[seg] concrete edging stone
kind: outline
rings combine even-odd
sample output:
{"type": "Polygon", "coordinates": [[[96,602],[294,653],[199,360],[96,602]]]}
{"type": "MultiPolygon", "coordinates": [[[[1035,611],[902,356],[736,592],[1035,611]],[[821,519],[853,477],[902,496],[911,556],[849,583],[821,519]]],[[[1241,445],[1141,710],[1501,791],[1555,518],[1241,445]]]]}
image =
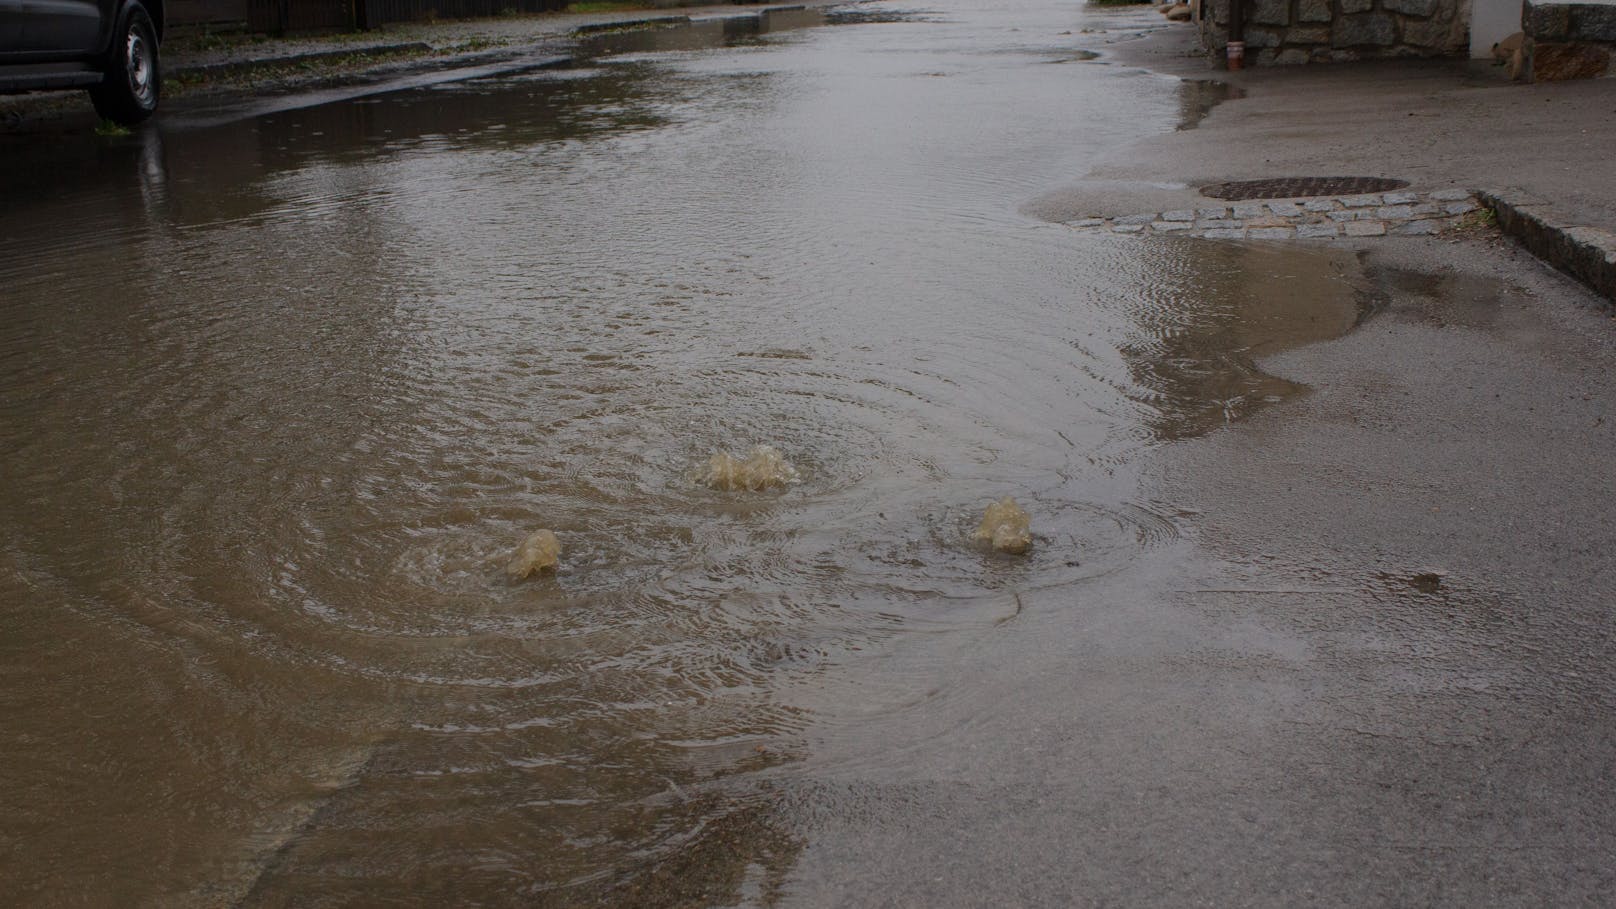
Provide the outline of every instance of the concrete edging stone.
{"type": "Polygon", "coordinates": [[[433,46],[424,42],[410,42],[379,45],[364,45],[352,48],[304,53],[254,59],[170,67],[165,75],[177,78],[192,76],[214,77],[228,75],[239,75],[265,69],[284,67],[346,59],[376,58],[404,54],[428,54],[433,52],[433,46]]]}
{"type": "Polygon", "coordinates": [[[1549,204],[1526,193],[1514,190],[1482,190],[1477,194],[1483,204],[1492,211],[1501,230],[1520,241],[1528,250],[1552,266],[1576,278],[1607,299],[1616,301],[1616,235],[1604,230],[1566,223],[1549,204]]]}

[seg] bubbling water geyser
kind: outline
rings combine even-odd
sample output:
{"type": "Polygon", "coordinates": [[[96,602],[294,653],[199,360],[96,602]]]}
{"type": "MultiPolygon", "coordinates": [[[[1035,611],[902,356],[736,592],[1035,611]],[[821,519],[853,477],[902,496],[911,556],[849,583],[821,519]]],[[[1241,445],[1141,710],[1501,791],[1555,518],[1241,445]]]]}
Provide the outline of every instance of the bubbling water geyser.
{"type": "Polygon", "coordinates": [[[1012,554],[1025,554],[1031,546],[1030,516],[1009,496],[989,505],[980,524],[971,536],[975,542],[989,546],[995,550],[1012,554]]]}
{"type": "Polygon", "coordinates": [[[758,491],[800,483],[800,476],[792,464],[773,446],[761,444],[752,448],[744,459],[738,459],[723,451],[717,452],[712,455],[701,478],[703,484],[714,489],[729,491],[741,490],[758,491]]]}

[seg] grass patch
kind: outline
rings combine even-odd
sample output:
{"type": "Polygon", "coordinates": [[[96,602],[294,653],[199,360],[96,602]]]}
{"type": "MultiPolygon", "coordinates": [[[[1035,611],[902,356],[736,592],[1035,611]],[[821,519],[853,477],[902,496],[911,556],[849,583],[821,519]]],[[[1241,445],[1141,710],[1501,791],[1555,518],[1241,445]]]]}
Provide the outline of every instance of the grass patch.
{"type": "Polygon", "coordinates": [[[1498,224],[1496,215],[1493,210],[1484,207],[1459,217],[1446,232],[1449,236],[1474,237],[1498,234],[1498,224]]]}
{"type": "Polygon", "coordinates": [[[443,55],[477,52],[507,46],[510,40],[503,38],[493,38],[485,36],[474,36],[458,44],[440,49],[435,53],[443,55]]]}
{"type": "Polygon", "coordinates": [[[113,138],[118,137],[125,137],[131,135],[131,130],[110,120],[102,119],[95,128],[94,131],[97,136],[113,138]]]}

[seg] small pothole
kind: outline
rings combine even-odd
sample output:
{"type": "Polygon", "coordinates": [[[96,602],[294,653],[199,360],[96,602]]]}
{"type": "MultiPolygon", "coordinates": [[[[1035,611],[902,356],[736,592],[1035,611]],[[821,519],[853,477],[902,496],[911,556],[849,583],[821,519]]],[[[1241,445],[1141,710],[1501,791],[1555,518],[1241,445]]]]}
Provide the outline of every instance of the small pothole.
{"type": "Polygon", "coordinates": [[[1260,199],[1280,199],[1320,196],[1351,195],[1382,192],[1404,188],[1408,185],[1407,181],[1378,177],[1292,177],[1258,180],[1225,182],[1202,187],[1200,191],[1205,197],[1233,201],[1260,199]]]}

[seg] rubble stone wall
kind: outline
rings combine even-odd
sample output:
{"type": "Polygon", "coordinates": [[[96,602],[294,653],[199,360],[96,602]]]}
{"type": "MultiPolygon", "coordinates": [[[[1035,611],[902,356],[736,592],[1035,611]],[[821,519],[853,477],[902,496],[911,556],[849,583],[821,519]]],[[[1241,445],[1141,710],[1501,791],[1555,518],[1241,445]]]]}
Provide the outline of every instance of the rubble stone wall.
{"type": "MultiPolygon", "coordinates": [[[[1351,61],[1374,58],[1467,55],[1470,0],[1241,0],[1245,5],[1246,62],[1256,65],[1351,61]]],[[[1221,60],[1227,40],[1230,0],[1203,0],[1205,13],[1201,22],[1203,44],[1221,60]]]]}
{"type": "Polygon", "coordinates": [[[1616,75],[1612,54],[1616,51],[1616,3],[1610,0],[1570,3],[1535,3],[1528,0],[1523,9],[1524,52],[1526,63],[1525,77],[1530,81],[1555,81],[1616,75]]]}

